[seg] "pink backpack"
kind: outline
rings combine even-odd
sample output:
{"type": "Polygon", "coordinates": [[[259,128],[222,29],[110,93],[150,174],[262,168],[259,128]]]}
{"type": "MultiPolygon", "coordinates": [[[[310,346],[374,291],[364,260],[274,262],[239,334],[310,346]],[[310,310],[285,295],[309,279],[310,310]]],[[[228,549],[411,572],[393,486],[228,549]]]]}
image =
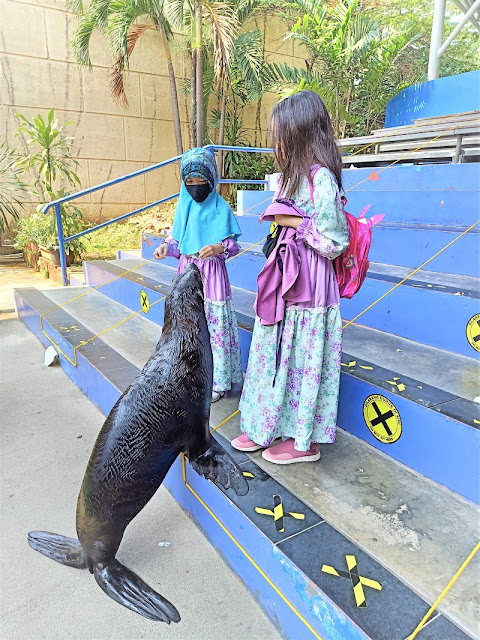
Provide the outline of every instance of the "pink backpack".
{"type": "MultiPolygon", "coordinates": [[[[361,212],[357,218],[351,214],[345,211],[349,233],[349,244],[345,251],[333,261],[335,271],[339,287],[340,296],[346,298],[352,298],[355,293],[360,289],[366,277],[369,267],[368,255],[371,243],[372,235],[372,227],[384,218],[384,214],[378,214],[367,220],[364,215],[371,205],[367,205],[361,212]]],[[[343,205],[347,203],[346,197],[342,197],[343,205]]]]}
{"type": "MultiPolygon", "coordinates": [[[[340,297],[351,298],[361,287],[366,277],[370,264],[368,258],[372,235],[372,227],[384,218],[384,214],[378,214],[366,221],[365,212],[371,207],[370,203],[361,212],[358,218],[345,211],[349,233],[349,244],[345,251],[332,262],[334,267],[339,287],[340,297]]],[[[321,167],[321,165],[314,165],[312,179],[321,167]]],[[[313,183],[310,188],[312,203],[314,203],[313,183]]],[[[342,195],[342,201],[345,206],[347,199],[342,195]]]]}

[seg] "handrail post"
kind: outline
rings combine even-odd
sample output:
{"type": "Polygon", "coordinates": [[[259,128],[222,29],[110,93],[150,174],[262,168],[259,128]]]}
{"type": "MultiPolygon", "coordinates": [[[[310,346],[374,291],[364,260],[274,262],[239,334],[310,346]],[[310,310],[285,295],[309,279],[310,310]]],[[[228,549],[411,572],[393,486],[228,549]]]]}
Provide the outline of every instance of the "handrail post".
{"type": "Polygon", "coordinates": [[[61,206],[58,202],[55,205],[56,220],[57,232],[59,247],[59,252],[60,264],[62,275],[62,282],[64,286],[68,286],[66,263],[66,259],[64,239],[63,225],[62,221],[61,212],[61,206]]]}

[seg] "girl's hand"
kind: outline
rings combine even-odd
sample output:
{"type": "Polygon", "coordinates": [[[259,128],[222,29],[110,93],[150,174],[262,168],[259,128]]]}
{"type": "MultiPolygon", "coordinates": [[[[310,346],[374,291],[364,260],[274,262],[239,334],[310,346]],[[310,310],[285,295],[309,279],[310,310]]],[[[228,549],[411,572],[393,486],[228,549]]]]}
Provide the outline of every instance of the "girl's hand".
{"type": "Polygon", "coordinates": [[[279,225],[292,228],[297,229],[302,222],[303,218],[297,216],[283,215],[275,215],[275,222],[279,225]]]}
{"type": "Polygon", "coordinates": [[[200,250],[199,255],[200,258],[203,259],[216,256],[224,252],[224,246],[220,243],[216,243],[218,244],[207,245],[200,250]]]}
{"type": "Polygon", "coordinates": [[[157,260],[162,260],[166,258],[168,253],[168,245],[167,243],[163,243],[156,248],[154,252],[154,258],[159,259],[157,260]]]}

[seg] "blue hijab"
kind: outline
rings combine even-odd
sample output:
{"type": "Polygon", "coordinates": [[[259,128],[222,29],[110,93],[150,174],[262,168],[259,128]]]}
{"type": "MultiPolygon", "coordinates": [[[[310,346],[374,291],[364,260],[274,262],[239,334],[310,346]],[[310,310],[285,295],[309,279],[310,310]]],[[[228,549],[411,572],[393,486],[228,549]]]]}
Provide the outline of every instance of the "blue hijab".
{"type": "Polygon", "coordinates": [[[218,172],[213,152],[203,148],[193,148],[183,154],[180,164],[180,175],[182,181],[179,198],[175,213],[172,233],[172,237],[178,242],[180,253],[188,255],[196,255],[204,246],[218,243],[227,238],[232,237],[236,241],[241,234],[241,230],[231,208],[225,200],[215,191],[219,180],[218,172]],[[200,203],[195,202],[186,189],[185,182],[190,177],[202,178],[208,183],[212,190],[206,199],[200,203]]]}

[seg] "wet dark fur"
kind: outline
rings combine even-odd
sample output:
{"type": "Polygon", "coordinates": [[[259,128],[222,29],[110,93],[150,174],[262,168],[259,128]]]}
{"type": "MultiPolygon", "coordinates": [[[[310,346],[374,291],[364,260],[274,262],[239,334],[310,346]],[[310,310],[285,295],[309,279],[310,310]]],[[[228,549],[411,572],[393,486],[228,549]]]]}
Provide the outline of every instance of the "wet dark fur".
{"type": "Polygon", "coordinates": [[[101,588],[116,601],[153,620],[178,621],[180,616],[174,607],[115,559],[125,528],[154,495],[169,469],[181,451],[186,451],[193,466],[199,473],[227,488],[232,486],[241,496],[249,490],[246,481],[238,466],[209,434],[209,416],[212,392],[213,366],[209,335],[204,311],[203,290],[200,271],[192,264],[175,280],[166,301],[164,328],[156,349],[141,373],[116,403],[106,420],[95,443],[84,477],[77,505],[77,540],[44,532],[30,532],[29,543],[34,549],[63,564],[80,568],[88,566],[101,588]]]}

